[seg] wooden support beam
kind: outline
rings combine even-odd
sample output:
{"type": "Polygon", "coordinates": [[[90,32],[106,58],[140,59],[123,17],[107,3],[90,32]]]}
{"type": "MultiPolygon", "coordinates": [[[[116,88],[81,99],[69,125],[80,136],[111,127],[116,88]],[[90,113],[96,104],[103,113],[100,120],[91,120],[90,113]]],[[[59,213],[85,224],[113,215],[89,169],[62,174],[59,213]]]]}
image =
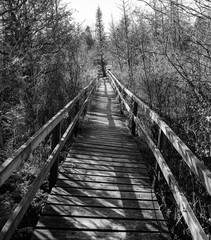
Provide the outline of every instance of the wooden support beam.
{"type": "MultiPolygon", "coordinates": [[[[78,121],[77,120],[75,127],[74,132],[75,138],[77,136],[79,125],[78,121]]],[[[77,103],[75,105],[75,114],[76,116],[78,112],[80,107],[80,103],[78,100],[77,103]]]]}
{"type": "MultiPolygon", "coordinates": [[[[59,158],[59,156],[58,156],[55,161],[52,167],[51,167],[49,179],[49,186],[50,190],[52,189],[56,182],[58,177],[59,158]]],[[[52,133],[52,139],[51,146],[52,152],[56,146],[59,142],[61,137],[61,123],[59,123],[54,129],[52,133]]]]}
{"type": "MultiPolygon", "coordinates": [[[[84,103],[86,101],[87,97],[87,91],[85,91],[84,96],[84,103]]],[[[87,112],[87,106],[88,108],[87,104],[85,108],[84,109],[84,113],[83,111],[84,116],[85,116],[87,112]]]]}
{"type": "Polygon", "coordinates": [[[131,132],[135,137],[136,131],[136,124],[134,120],[134,117],[138,116],[137,115],[138,109],[138,105],[136,101],[133,101],[133,110],[132,121],[131,132]]]}

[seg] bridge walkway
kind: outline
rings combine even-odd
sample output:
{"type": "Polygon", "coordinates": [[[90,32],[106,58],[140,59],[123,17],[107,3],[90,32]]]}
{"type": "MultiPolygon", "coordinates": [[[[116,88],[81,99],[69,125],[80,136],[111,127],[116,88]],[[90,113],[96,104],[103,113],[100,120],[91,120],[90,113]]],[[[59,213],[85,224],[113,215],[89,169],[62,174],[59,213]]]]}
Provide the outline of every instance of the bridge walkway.
{"type": "Polygon", "coordinates": [[[151,186],[145,163],[133,137],[127,128],[126,119],[120,113],[120,109],[113,90],[107,79],[101,79],[92,100],[92,105],[85,118],[83,128],[77,137],[60,169],[59,177],[55,187],[52,190],[45,207],[34,232],[32,239],[46,239],[101,240],[133,240],[140,239],[144,240],[171,239],[162,214],[159,207],[155,194],[151,186]]]}

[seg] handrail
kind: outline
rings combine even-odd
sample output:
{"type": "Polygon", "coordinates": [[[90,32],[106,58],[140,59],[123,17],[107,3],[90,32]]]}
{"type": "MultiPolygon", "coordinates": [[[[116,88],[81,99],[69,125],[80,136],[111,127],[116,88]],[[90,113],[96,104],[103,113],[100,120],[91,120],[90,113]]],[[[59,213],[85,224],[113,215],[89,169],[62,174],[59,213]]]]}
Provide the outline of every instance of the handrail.
{"type": "MultiPolygon", "coordinates": [[[[0,240],[9,240],[24,215],[35,195],[37,191],[40,187],[43,181],[47,176],[50,170],[51,170],[58,159],[59,154],[66,141],[73,131],[76,126],[80,116],[83,114],[96,85],[97,79],[96,77],[89,85],[85,88],[71,101],[50,120],[32,137],[10,158],[7,161],[0,170],[1,184],[11,175],[12,171],[9,169],[10,167],[14,170],[20,165],[21,161],[25,160],[30,152],[37,147],[40,142],[42,142],[47,135],[57,128],[68,113],[77,103],[80,100],[85,96],[86,98],[67,129],[61,138],[59,138],[57,143],[53,146],[53,150],[40,172],[30,187],[25,195],[22,199],[17,205],[11,216],[7,221],[3,227],[0,233],[0,240]],[[15,161],[15,163],[12,162],[15,161]]],[[[55,184],[58,169],[57,167],[55,175],[55,168],[52,177],[55,184]]],[[[57,163],[56,166],[59,167],[57,163]]]]}
{"type": "Polygon", "coordinates": [[[152,121],[153,121],[157,124],[164,134],[168,139],[189,167],[193,173],[197,176],[206,189],[209,194],[211,195],[211,173],[204,165],[193,153],[187,146],[175,133],[161,118],[161,117],[142,101],[131,92],[122,85],[110,71],[108,71],[108,74],[126,94],[134,100],[138,105],[140,107],[145,111],[145,114],[148,114],[152,121]]]}
{"type": "Polygon", "coordinates": [[[45,138],[49,133],[51,133],[54,128],[66,117],[69,112],[75,105],[84,95],[87,90],[88,92],[96,79],[95,79],[85,88],[71,101],[53,117],[39,130],[25,143],[9,158],[1,165],[0,166],[0,186],[6,181],[17,168],[29,155],[45,138]]]}
{"type": "Polygon", "coordinates": [[[137,116],[137,108],[141,107],[144,111],[150,118],[153,121],[157,124],[160,129],[159,140],[160,141],[162,133],[166,136],[178,152],[183,158],[192,171],[196,174],[206,188],[209,194],[211,194],[211,174],[209,170],[208,170],[182,141],[173,131],[159,116],[159,115],[152,110],[144,103],[130,91],[122,85],[116,77],[107,69],[107,73],[110,78],[117,93],[121,101],[125,107],[127,111],[132,117],[132,133],[134,133],[135,124],[140,128],[144,135],[147,143],[153,153],[162,172],[170,188],[178,206],[189,228],[191,233],[194,240],[209,240],[209,237],[205,233],[194,213],[189,204],[186,198],[180,188],[173,174],[167,164],[160,150],[160,147],[155,145],[155,144],[147,132],[144,128],[141,122],[137,116]],[[123,96],[123,92],[127,95],[134,101],[133,111],[130,107],[123,96]]]}

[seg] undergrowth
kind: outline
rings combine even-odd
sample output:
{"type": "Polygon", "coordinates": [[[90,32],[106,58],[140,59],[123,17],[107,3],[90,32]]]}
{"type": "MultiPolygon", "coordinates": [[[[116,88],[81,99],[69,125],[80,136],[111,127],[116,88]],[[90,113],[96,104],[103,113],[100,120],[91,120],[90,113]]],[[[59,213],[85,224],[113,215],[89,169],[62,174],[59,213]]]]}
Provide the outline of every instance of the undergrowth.
{"type": "MultiPolygon", "coordinates": [[[[139,146],[141,146],[140,150],[142,153],[145,161],[147,165],[151,181],[154,186],[155,193],[169,230],[173,240],[190,240],[192,239],[189,228],[185,222],[181,213],[178,207],[171,191],[160,169],[156,170],[156,160],[153,154],[146,143],[141,139],[144,139],[140,137],[136,137],[139,146]]],[[[166,161],[177,181],[182,191],[185,195],[188,201],[196,216],[207,235],[209,235],[211,231],[210,210],[210,206],[211,198],[204,188],[199,182],[197,178],[192,174],[190,170],[186,164],[181,158],[178,154],[176,154],[174,149],[169,146],[167,146],[164,154],[163,154],[166,161]]]]}

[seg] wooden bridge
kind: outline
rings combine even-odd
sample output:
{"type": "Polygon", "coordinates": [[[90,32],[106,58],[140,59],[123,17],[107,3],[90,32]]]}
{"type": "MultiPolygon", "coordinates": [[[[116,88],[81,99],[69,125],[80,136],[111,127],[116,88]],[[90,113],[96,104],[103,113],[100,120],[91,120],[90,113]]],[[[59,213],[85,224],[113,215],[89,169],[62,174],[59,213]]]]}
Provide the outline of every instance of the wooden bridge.
{"type": "Polygon", "coordinates": [[[172,192],[192,235],[194,240],[209,239],[202,228],[164,159],[161,153],[164,149],[164,138],[168,139],[183,158],[192,171],[197,175],[209,194],[211,193],[211,174],[179,138],[159,116],[121,84],[110,71],[106,71],[110,78],[96,79],[68,104],[11,157],[0,168],[0,186],[4,183],[14,171],[44,139],[52,132],[52,152],[47,161],[25,196],[17,206],[11,217],[5,224],[0,233],[0,240],[10,239],[40,186],[50,171],[49,181],[52,189],[45,207],[34,231],[32,239],[52,239],[95,240],[102,239],[106,240],[167,239],[171,239],[168,229],[161,212],[150,180],[144,158],[139,149],[133,135],[137,134],[138,126],[153,153],[162,172],[172,192]],[[87,111],[82,127],[70,149],[64,162],[59,166],[58,156],[69,136],[78,131],[78,120],[87,111]],[[157,144],[153,142],[140,118],[141,114],[147,117],[158,125],[159,133],[157,144]],[[61,124],[64,119],[68,119],[68,115],[75,107],[75,116],[66,130],[61,137],[61,124]],[[126,113],[128,119],[120,113],[126,113]],[[131,132],[127,126],[131,124],[131,132]],[[88,101],[90,106],[87,112],[88,101]]]}
{"type": "Polygon", "coordinates": [[[107,80],[101,80],[94,96],[91,110],[88,114],[86,119],[87,123],[71,148],[66,160],[62,166],[57,184],[53,189],[49,198],[48,203],[41,217],[34,234],[36,239],[71,239],[93,239],[150,239],[148,235],[153,239],[168,239],[166,233],[168,231],[159,208],[153,189],[151,187],[147,172],[146,166],[133,138],[130,133],[125,123],[125,119],[120,114],[119,107],[115,97],[114,91],[107,80]]]}

